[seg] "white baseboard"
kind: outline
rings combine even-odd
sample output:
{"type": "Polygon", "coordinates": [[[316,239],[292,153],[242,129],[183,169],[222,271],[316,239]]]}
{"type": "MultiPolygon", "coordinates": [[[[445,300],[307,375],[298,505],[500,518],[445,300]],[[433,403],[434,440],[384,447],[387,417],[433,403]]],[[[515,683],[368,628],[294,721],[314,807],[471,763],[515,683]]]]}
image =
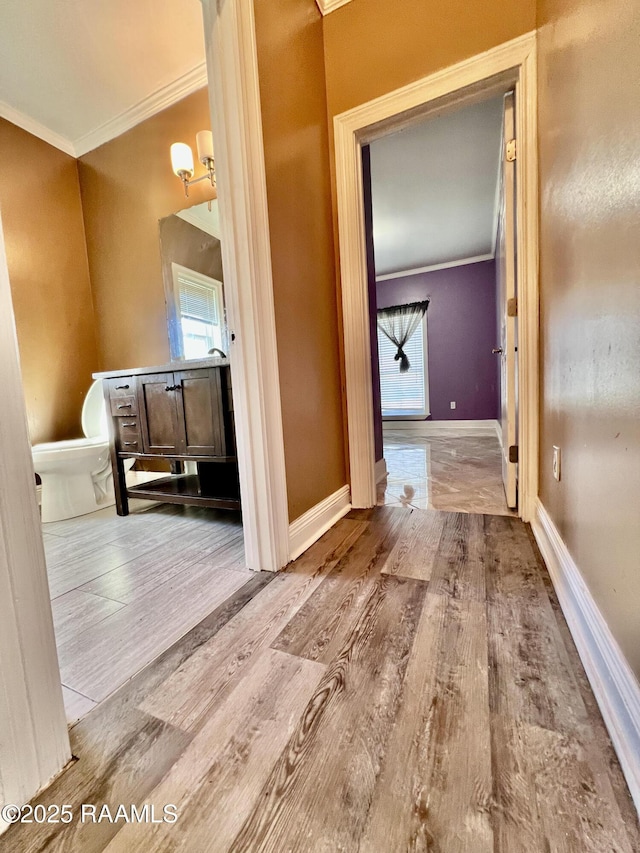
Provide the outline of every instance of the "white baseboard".
{"type": "Polygon", "coordinates": [[[549,514],[538,498],[532,529],[555,588],[558,598],[616,751],[636,808],[640,814],[640,685],[624,656],[549,514]]]}
{"type": "Polygon", "coordinates": [[[485,420],[457,420],[423,421],[413,420],[383,421],[383,432],[402,430],[425,435],[450,430],[461,430],[484,434],[495,434],[497,421],[493,419],[485,420]]]}
{"type": "Polygon", "coordinates": [[[305,551],[330,528],[351,509],[349,486],[346,485],[314,506],[290,524],[289,529],[289,558],[292,562],[305,551]]]}
{"type": "Polygon", "coordinates": [[[377,485],[379,483],[387,477],[388,472],[386,462],[387,461],[383,458],[375,462],[375,481],[377,485]]]}

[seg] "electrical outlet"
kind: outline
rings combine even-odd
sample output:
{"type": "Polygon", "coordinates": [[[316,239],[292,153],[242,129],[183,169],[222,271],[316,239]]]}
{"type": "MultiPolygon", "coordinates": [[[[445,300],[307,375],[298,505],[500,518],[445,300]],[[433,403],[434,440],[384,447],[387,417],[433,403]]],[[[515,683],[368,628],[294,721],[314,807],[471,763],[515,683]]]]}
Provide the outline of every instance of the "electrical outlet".
{"type": "Polygon", "coordinates": [[[553,446],[553,456],[552,467],[553,475],[556,481],[560,481],[561,477],[561,451],[559,446],[553,446]]]}
{"type": "Polygon", "coordinates": [[[456,402],[451,400],[450,405],[451,410],[455,410],[456,408],[456,402]]]}

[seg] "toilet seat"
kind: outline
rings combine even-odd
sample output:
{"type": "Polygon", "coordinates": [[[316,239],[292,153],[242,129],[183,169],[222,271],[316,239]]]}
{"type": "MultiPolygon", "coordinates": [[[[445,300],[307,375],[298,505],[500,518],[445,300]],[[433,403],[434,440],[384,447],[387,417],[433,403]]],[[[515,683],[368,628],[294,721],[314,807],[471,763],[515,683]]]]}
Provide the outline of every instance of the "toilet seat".
{"type": "Polygon", "coordinates": [[[55,442],[41,443],[33,446],[32,450],[47,451],[56,451],[71,450],[85,447],[90,447],[104,443],[108,440],[101,436],[94,438],[85,438],[66,440],[55,442]]]}
{"type": "Polygon", "coordinates": [[[108,427],[106,406],[104,398],[102,384],[101,380],[95,380],[89,389],[83,403],[81,419],[82,428],[85,436],[88,438],[96,438],[100,437],[104,440],[108,440],[108,427]]]}

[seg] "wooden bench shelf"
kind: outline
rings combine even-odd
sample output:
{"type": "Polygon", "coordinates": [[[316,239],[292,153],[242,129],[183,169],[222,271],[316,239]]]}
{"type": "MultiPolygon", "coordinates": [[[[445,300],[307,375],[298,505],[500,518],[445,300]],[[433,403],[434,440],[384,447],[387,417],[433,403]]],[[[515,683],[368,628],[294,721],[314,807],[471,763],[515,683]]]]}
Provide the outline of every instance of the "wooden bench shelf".
{"type": "Polygon", "coordinates": [[[228,497],[211,495],[202,493],[200,477],[196,474],[184,474],[182,475],[173,475],[136,486],[127,488],[127,496],[131,498],[138,498],[162,501],[162,502],[214,507],[240,510],[240,500],[228,497]]]}

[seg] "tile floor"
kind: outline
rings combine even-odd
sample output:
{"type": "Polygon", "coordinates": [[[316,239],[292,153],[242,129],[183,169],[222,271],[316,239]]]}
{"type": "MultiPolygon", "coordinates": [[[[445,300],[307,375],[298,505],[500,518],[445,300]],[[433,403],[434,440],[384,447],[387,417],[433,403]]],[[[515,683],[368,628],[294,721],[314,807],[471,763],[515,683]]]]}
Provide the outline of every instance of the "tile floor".
{"type": "Polygon", "coordinates": [[[243,534],[240,513],[131,500],[132,513],[124,519],[116,515],[114,506],[67,521],[42,524],[56,640],[68,723],[74,723],[176,641],[249,581],[254,574],[244,568],[243,534]]]}
{"type": "Polygon", "coordinates": [[[386,480],[379,484],[377,504],[449,511],[505,515],[513,515],[506,504],[501,474],[501,449],[496,435],[482,432],[474,433],[462,430],[444,430],[427,435],[420,435],[404,430],[384,430],[384,455],[388,472],[386,480]]]}

